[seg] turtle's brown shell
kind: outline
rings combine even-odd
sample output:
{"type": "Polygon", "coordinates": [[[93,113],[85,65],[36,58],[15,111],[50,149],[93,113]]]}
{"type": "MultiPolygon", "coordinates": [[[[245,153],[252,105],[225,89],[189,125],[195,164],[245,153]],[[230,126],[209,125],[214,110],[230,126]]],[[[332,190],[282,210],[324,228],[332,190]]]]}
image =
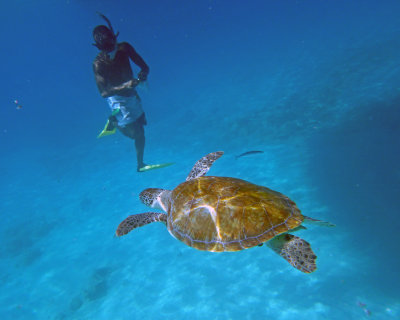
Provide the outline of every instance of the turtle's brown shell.
{"type": "Polygon", "coordinates": [[[269,240],[275,236],[297,227],[301,224],[304,218],[294,202],[284,195],[268,188],[256,185],[240,179],[225,177],[201,176],[201,177],[184,182],[177,186],[171,193],[168,209],[168,220],[167,224],[169,232],[175,237],[188,245],[197,249],[217,252],[226,251],[237,251],[255,246],[269,240]]]}

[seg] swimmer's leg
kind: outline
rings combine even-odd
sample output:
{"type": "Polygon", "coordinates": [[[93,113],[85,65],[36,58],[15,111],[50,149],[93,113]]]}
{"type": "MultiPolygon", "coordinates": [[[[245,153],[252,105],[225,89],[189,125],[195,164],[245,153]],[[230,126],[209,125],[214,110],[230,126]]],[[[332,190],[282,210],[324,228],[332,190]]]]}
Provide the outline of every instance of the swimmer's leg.
{"type": "Polygon", "coordinates": [[[145,140],[144,129],[142,125],[138,125],[138,128],[134,131],[136,131],[135,145],[137,157],[137,162],[138,166],[137,167],[137,171],[139,171],[139,169],[145,166],[144,162],[143,161],[144,154],[145,140]]]}
{"type": "Polygon", "coordinates": [[[137,121],[127,125],[124,127],[119,127],[119,130],[126,136],[130,138],[135,140],[135,146],[137,158],[137,172],[138,170],[146,165],[143,161],[144,154],[145,140],[144,129],[142,124],[137,121]]]}

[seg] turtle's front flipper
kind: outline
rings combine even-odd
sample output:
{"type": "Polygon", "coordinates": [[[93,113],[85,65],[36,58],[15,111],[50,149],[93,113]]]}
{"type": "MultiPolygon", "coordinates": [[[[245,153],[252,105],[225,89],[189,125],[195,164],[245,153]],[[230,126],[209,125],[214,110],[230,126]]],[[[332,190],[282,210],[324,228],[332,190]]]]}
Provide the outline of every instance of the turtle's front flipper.
{"type": "Polygon", "coordinates": [[[116,236],[122,236],[128,233],[134,229],[148,224],[154,222],[160,221],[166,223],[167,221],[167,215],[163,213],[157,212],[145,212],[147,213],[136,214],[128,216],[127,218],[120,223],[116,231],[116,236]]]}
{"type": "Polygon", "coordinates": [[[207,155],[203,157],[199,160],[197,161],[186,179],[186,181],[188,181],[197,178],[206,174],[207,173],[214,162],[223,155],[223,154],[222,150],[218,152],[214,152],[207,155]]]}
{"type": "Polygon", "coordinates": [[[281,234],[267,242],[268,246],[285,259],[294,267],[305,273],[310,273],[316,270],[316,256],[312,250],[308,242],[296,236],[289,234],[281,234]]]}

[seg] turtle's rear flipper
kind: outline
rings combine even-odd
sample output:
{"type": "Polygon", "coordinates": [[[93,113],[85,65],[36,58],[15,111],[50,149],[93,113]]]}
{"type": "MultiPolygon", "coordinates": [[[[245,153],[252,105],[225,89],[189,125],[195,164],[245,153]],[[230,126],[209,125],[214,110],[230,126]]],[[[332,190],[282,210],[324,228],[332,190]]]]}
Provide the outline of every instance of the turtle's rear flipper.
{"type": "Polygon", "coordinates": [[[127,218],[120,223],[116,231],[116,236],[120,237],[128,233],[134,229],[148,224],[154,222],[160,221],[166,223],[167,219],[167,215],[163,213],[157,212],[145,212],[147,213],[136,214],[128,216],[127,218]]]}
{"type": "Polygon", "coordinates": [[[316,219],[306,216],[304,216],[304,222],[307,223],[315,224],[316,225],[326,227],[335,227],[336,225],[326,221],[316,219]]]}
{"type": "Polygon", "coordinates": [[[316,270],[316,256],[312,250],[308,242],[296,236],[289,234],[282,234],[274,238],[267,242],[267,245],[277,253],[289,262],[292,266],[305,273],[310,273],[316,270]]]}

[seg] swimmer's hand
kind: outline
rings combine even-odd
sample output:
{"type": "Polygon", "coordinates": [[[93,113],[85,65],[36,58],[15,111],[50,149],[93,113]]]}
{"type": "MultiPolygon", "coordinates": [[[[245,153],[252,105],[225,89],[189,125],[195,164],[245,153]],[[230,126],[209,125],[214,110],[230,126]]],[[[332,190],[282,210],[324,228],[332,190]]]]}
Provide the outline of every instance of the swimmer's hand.
{"type": "Polygon", "coordinates": [[[139,79],[132,79],[128,81],[127,80],[127,84],[128,88],[134,88],[140,83],[139,79]]]}
{"type": "Polygon", "coordinates": [[[147,80],[147,73],[142,70],[142,72],[141,70],[138,74],[138,80],[141,82],[143,82],[147,80]]]}
{"type": "Polygon", "coordinates": [[[116,95],[121,94],[125,90],[134,88],[141,82],[137,79],[132,79],[125,82],[120,85],[112,87],[109,88],[107,92],[105,89],[102,93],[102,97],[106,97],[110,95],[116,95]]]}

